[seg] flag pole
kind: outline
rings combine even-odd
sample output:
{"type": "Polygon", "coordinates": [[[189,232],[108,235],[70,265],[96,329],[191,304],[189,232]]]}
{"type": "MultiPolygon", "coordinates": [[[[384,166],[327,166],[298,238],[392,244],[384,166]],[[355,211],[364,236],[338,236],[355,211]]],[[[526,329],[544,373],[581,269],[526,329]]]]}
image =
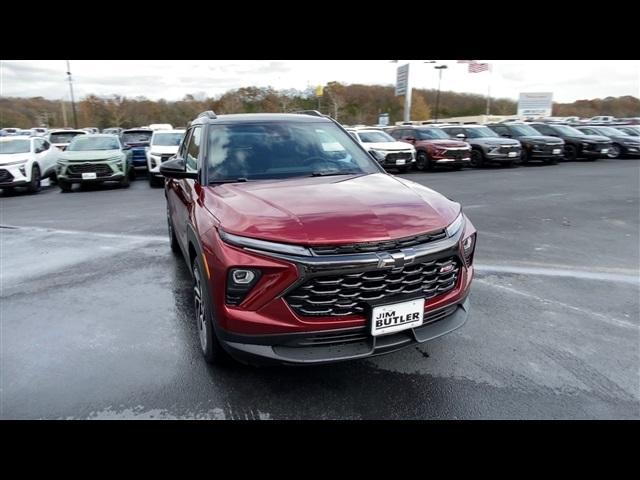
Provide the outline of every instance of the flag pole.
{"type": "Polygon", "coordinates": [[[489,116],[490,114],[490,98],[492,74],[492,64],[489,64],[489,69],[488,87],[487,92],[486,111],[486,115],[489,116]]]}

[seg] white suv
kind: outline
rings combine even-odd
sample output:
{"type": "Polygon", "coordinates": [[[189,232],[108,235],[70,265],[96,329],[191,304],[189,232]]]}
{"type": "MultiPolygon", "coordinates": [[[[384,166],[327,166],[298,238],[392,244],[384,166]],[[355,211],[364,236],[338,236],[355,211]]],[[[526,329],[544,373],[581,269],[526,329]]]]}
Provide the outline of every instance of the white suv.
{"type": "Polygon", "coordinates": [[[369,128],[370,129],[350,128],[345,129],[385,168],[395,168],[402,172],[406,172],[416,161],[416,148],[404,142],[399,142],[387,133],[379,129],[369,128]]]}
{"type": "Polygon", "coordinates": [[[176,154],[186,130],[176,130],[155,130],[152,135],[149,146],[146,152],[149,182],[151,187],[158,187],[164,185],[163,178],[159,171],[160,164],[176,154]]]}
{"type": "Polygon", "coordinates": [[[39,191],[41,179],[47,177],[55,178],[55,170],[60,150],[45,139],[41,137],[12,136],[0,138],[0,189],[7,189],[20,186],[26,186],[29,192],[34,193],[39,191]]]}

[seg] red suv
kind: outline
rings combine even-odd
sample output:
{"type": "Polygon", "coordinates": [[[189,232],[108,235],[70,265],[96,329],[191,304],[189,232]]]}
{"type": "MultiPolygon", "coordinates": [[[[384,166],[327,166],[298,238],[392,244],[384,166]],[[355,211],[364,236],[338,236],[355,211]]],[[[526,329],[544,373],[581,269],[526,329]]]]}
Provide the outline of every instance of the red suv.
{"type": "Polygon", "coordinates": [[[246,363],[313,364],[368,357],[441,336],[463,325],[467,319],[476,230],[462,212],[460,205],[419,184],[388,174],[337,122],[314,111],[289,114],[242,114],[217,116],[209,110],[192,122],[175,157],[163,163],[160,170],[166,180],[167,218],[172,250],[183,254],[191,270],[194,283],[195,315],[202,350],[208,362],[222,360],[227,354],[246,363]]]}
{"type": "Polygon", "coordinates": [[[416,150],[416,160],[415,165],[418,170],[430,170],[436,166],[446,166],[458,170],[470,164],[471,156],[471,148],[469,144],[463,141],[455,140],[450,139],[449,135],[441,129],[435,127],[421,126],[402,126],[387,132],[397,140],[409,143],[415,146],[416,150]]]}

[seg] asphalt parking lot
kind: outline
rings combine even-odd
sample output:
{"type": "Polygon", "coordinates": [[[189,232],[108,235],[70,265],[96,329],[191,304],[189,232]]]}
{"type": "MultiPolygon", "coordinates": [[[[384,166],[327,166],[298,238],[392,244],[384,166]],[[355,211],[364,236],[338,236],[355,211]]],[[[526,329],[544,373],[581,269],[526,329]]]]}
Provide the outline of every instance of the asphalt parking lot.
{"type": "Polygon", "coordinates": [[[192,308],[192,289],[186,264],[171,253],[166,235],[164,194],[141,179],[126,190],[103,187],[63,194],[53,186],[36,195],[0,194],[0,225],[0,239],[1,306],[0,311],[0,419],[116,418],[325,419],[640,419],[640,212],[640,160],[628,159],[445,172],[403,174],[460,202],[478,230],[477,275],[471,290],[472,313],[465,327],[429,343],[372,359],[312,368],[227,366],[209,367],[201,357],[192,308]]]}

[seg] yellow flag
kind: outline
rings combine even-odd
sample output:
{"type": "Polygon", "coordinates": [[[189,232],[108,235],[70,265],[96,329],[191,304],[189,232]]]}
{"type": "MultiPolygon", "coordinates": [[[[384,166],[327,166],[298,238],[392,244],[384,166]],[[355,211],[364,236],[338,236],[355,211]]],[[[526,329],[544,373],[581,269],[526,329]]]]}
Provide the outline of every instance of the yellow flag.
{"type": "Polygon", "coordinates": [[[319,97],[323,96],[323,86],[320,85],[316,87],[315,93],[317,97],[319,97]]]}

